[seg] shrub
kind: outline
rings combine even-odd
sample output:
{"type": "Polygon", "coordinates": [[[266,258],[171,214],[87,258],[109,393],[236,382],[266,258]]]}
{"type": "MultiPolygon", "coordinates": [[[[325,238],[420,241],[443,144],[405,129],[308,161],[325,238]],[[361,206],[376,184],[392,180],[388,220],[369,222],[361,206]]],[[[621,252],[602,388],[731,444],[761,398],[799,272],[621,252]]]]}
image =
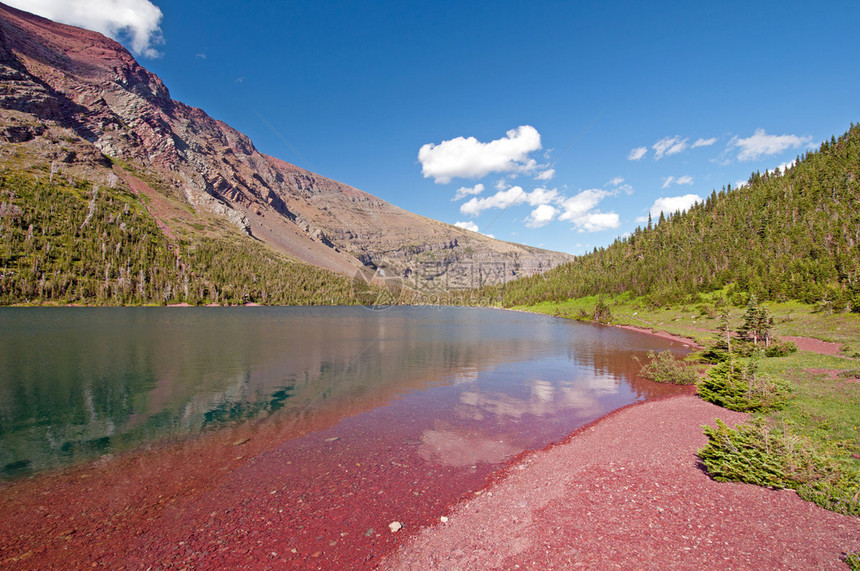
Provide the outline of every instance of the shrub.
{"type": "Polygon", "coordinates": [[[602,294],[599,298],[594,310],[593,317],[593,321],[603,324],[607,324],[611,322],[612,318],[611,312],[608,305],[606,304],[602,294]]]}
{"type": "Polygon", "coordinates": [[[648,361],[640,370],[640,375],[655,382],[688,385],[695,384],[699,379],[699,375],[696,369],[675,358],[669,350],[657,354],[653,351],[649,351],[648,356],[648,361]]]}
{"type": "Polygon", "coordinates": [[[700,317],[706,317],[712,319],[718,318],[718,313],[716,308],[706,303],[702,303],[696,307],[698,308],[700,317]]]}
{"type": "Polygon", "coordinates": [[[782,342],[777,340],[773,342],[770,346],[765,349],[765,357],[782,357],[797,352],[798,349],[796,344],[791,341],[782,342]]]}
{"type": "Polygon", "coordinates": [[[754,363],[750,362],[748,366],[742,367],[731,361],[725,361],[713,367],[698,385],[698,395],[707,401],[731,410],[746,412],[761,412],[783,408],[791,393],[790,385],[783,379],[769,375],[756,375],[754,363]]]}
{"type": "Polygon", "coordinates": [[[777,430],[768,429],[761,417],[732,429],[718,419],[715,427],[703,426],[704,431],[709,440],[707,445],[698,451],[698,455],[713,478],[718,481],[739,481],[768,487],[794,489],[802,497],[830,510],[849,515],[860,515],[860,476],[838,460],[846,453],[837,449],[822,449],[809,439],[790,433],[787,429],[777,430]]]}

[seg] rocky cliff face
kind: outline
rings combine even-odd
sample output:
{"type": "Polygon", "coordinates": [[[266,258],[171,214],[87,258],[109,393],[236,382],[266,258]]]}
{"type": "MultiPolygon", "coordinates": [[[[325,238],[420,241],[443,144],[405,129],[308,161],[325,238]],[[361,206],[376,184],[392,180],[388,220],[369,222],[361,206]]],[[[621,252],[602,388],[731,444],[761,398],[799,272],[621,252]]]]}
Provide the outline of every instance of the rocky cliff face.
{"type": "Polygon", "coordinates": [[[155,205],[151,210],[167,232],[200,227],[200,221],[216,219],[299,260],[347,274],[363,269],[388,277],[398,276],[415,287],[466,287],[533,274],[570,260],[568,255],[507,243],[409,213],[362,191],[260,153],[246,136],[199,110],[172,99],[162,80],[145,69],[119,44],[99,34],[55,23],[0,4],[0,132],[7,154],[50,162],[51,173],[64,170],[122,181],[149,194],[155,205]],[[25,151],[9,150],[16,145],[25,151]]]}

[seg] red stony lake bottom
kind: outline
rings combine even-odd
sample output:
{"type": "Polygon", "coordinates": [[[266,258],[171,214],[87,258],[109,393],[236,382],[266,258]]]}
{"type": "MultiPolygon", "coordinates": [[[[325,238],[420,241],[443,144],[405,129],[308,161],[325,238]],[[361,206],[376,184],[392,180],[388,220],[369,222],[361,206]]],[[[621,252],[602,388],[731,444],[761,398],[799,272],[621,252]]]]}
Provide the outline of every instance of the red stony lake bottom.
{"type": "Polygon", "coordinates": [[[404,399],[406,404],[384,407],[340,421],[317,417],[298,429],[295,422],[258,422],[219,431],[182,443],[167,443],[90,464],[0,484],[0,564],[23,569],[53,569],[74,567],[157,568],[207,567],[212,568],[369,568],[422,528],[437,523],[459,500],[474,496],[517,451],[529,448],[489,426],[459,434],[442,420],[433,420],[436,430],[428,431],[417,411],[433,408],[432,395],[417,393],[404,399]],[[404,527],[394,534],[388,525],[396,521],[404,527]]]}
{"type": "Polygon", "coordinates": [[[377,314],[360,309],[251,308],[240,311],[196,311],[172,308],[165,311],[7,312],[0,372],[6,397],[0,436],[7,467],[32,459],[32,474],[0,483],[0,567],[17,569],[312,568],[370,568],[466,501],[480,497],[492,479],[525,452],[542,449],[621,407],[686,391],[637,378],[640,359],[651,349],[684,352],[683,343],[618,329],[570,323],[542,316],[487,310],[402,308],[377,314]],[[97,459],[61,468],[46,453],[81,440],[107,438],[120,444],[97,459]],[[55,388],[56,417],[41,416],[41,400],[55,388]],[[54,356],[36,350],[42,346],[60,349],[54,356]],[[39,445],[30,452],[25,448],[29,438],[39,445]]]}

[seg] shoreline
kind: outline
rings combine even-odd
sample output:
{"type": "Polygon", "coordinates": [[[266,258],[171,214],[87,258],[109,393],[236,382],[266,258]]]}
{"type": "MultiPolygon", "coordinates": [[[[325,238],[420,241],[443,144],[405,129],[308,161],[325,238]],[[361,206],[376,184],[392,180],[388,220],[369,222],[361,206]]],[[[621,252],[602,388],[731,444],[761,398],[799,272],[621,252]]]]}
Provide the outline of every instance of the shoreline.
{"type": "Polygon", "coordinates": [[[707,441],[700,427],[719,418],[731,425],[747,420],[748,414],[727,411],[688,394],[624,407],[577,431],[564,441],[518,459],[477,495],[454,506],[445,520],[412,536],[399,550],[383,560],[382,569],[404,570],[490,568],[590,569],[611,567],[664,569],[741,568],[841,569],[843,550],[860,548],[860,519],[830,512],[802,499],[793,491],[773,490],[748,484],[714,482],[700,466],[695,451],[707,441]]]}

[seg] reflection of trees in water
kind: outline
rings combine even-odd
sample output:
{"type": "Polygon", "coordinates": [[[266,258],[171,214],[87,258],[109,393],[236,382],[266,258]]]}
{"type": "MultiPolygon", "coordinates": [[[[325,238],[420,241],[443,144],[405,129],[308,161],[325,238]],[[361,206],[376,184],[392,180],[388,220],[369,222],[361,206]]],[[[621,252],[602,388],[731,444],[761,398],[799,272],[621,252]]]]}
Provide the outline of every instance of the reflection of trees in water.
{"type": "Polygon", "coordinates": [[[618,379],[625,379],[639,397],[649,399],[678,393],[681,389],[675,386],[655,383],[639,376],[639,372],[649,350],[660,351],[669,349],[681,356],[690,351],[678,343],[650,335],[611,327],[593,326],[594,335],[575,338],[567,355],[581,365],[591,367],[597,375],[607,376],[618,379]]]}

